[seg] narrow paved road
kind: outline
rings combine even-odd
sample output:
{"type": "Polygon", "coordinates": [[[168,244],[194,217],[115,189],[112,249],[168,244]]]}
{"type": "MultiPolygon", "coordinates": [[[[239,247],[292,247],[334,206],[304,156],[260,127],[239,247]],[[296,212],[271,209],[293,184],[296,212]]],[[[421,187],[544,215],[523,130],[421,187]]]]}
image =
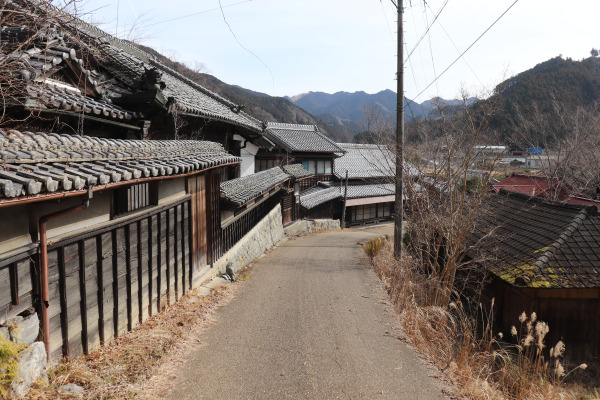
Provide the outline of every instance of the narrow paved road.
{"type": "Polygon", "coordinates": [[[375,235],[367,230],[356,230],[317,234],[287,241],[259,261],[232,301],[217,312],[217,321],[204,333],[202,342],[197,350],[189,355],[176,380],[170,399],[417,399],[430,400],[443,398],[439,383],[423,365],[414,352],[398,339],[394,309],[385,301],[385,294],[375,274],[362,266],[360,259],[363,250],[356,244],[375,235]]]}

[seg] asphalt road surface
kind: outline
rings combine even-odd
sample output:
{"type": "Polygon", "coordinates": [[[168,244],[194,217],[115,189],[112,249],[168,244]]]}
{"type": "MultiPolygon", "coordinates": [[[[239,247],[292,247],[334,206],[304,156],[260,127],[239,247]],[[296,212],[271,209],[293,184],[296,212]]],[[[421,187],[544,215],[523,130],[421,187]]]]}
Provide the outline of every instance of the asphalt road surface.
{"type": "Polygon", "coordinates": [[[406,344],[400,340],[396,315],[386,296],[376,275],[361,263],[362,248],[356,244],[375,236],[370,229],[316,234],[287,241],[259,260],[253,268],[249,279],[243,283],[233,300],[217,312],[217,321],[204,332],[202,342],[188,357],[175,380],[169,399],[373,399],[430,400],[442,398],[441,383],[406,344]]]}

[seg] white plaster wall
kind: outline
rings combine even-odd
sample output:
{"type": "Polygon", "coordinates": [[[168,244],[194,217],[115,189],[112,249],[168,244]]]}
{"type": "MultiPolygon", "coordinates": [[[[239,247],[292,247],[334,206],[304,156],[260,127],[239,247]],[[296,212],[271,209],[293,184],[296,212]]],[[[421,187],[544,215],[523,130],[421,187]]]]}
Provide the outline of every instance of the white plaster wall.
{"type": "Polygon", "coordinates": [[[173,179],[162,181],[158,183],[158,204],[161,205],[170,202],[179,198],[186,195],[185,182],[185,178],[179,178],[177,179],[173,179]]]}
{"type": "Polygon", "coordinates": [[[16,248],[30,244],[31,242],[28,225],[28,205],[16,205],[14,206],[0,208],[0,254],[10,251],[16,248]]]}
{"type": "MultiPolygon", "coordinates": [[[[108,190],[98,192],[94,192],[88,208],[59,218],[48,222],[47,227],[47,236],[49,240],[78,230],[87,229],[93,226],[110,220],[110,207],[112,195],[112,191],[108,190]]],[[[74,206],[81,204],[84,196],[78,197],[65,198],[58,202],[50,202],[40,203],[37,207],[37,212],[38,218],[42,216],[74,206]]]]}
{"type": "MultiPolygon", "coordinates": [[[[246,147],[240,150],[240,157],[242,158],[242,162],[240,166],[240,177],[242,177],[253,174],[255,171],[255,156],[260,148],[248,141],[246,143],[246,147]]],[[[238,135],[234,135],[234,140],[241,141],[242,145],[244,144],[245,140],[242,136],[238,135]]]]}

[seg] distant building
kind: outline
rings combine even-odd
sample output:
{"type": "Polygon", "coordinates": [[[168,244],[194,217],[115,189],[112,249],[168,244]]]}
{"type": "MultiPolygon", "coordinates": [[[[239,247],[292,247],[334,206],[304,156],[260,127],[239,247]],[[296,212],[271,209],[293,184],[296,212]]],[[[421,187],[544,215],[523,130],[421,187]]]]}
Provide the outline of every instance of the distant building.
{"type": "Polygon", "coordinates": [[[533,175],[513,173],[508,177],[493,185],[494,190],[499,191],[503,189],[514,192],[522,193],[527,195],[556,200],[566,201],[569,197],[575,193],[575,189],[560,177],[549,177],[538,175],[533,175]]]}

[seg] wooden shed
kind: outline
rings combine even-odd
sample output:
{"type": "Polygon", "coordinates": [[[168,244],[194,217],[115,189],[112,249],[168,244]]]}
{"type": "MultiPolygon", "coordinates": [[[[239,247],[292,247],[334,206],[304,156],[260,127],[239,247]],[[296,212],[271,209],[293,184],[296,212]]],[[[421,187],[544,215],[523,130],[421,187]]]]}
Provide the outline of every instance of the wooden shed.
{"type": "Polygon", "coordinates": [[[474,239],[480,241],[480,250],[487,261],[482,265],[491,275],[492,279],[486,293],[488,298],[495,297],[497,306],[495,313],[499,327],[509,331],[511,326],[519,326],[518,317],[524,310],[528,315],[535,311],[539,319],[548,323],[550,328],[546,344],[552,347],[559,339],[566,343],[566,355],[571,360],[590,363],[599,361],[600,355],[600,218],[596,207],[555,202],[523,194],[501,190],[499,194],[490,196],[488,200],[488,212],[483,214],[474,239]]]}

